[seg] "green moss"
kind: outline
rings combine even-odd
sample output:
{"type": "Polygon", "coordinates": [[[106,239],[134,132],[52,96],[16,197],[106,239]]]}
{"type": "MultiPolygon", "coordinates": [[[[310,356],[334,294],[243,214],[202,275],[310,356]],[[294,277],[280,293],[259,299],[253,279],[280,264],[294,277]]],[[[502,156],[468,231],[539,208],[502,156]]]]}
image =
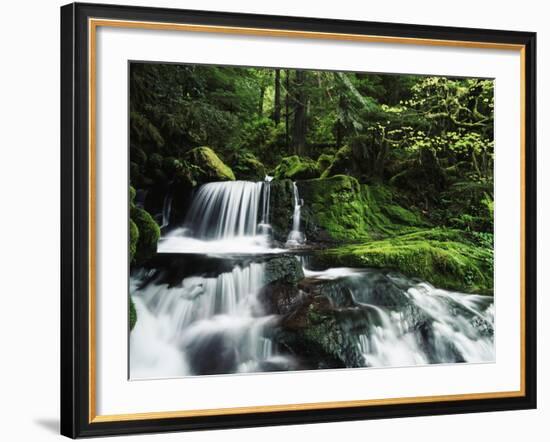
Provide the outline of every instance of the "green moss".
{"type": "Polygon", "coordinates": [[[325,154],[321,154],[318,159],[317,162],[318,167],[320,172],[323,173],[332,163],[334,159],[334,155],[325,154]]]}
{"type": "Polygon", "coordinates": [[[237,179],[251,181],[264,181],[266,174],[266,170],[264,164],[257,159],[252,153],[245,153],[236,157],[232,165],[232,169],[237,179]]]}
{"type": "Polygon", "coordinates": [[[381,240],[329,249],[318,255],[316,259],[324,264],[350,266],[392,268],[412,277],[418,277],[442,288],[474,293],[493,293],[493,248],[479,246],[479,241],[462,231],[438,228],[406,234],[381,240]]]}
{"type": "Polygon", "coordinates": [[[130,263],[132,263],[134,259],[137,248],[138,241],[139,237],[139,231],[137,226],[134,221],[130,219],[129,222],[129,229],[130,233],[129,237],[129,255],[130,263]]]}
{"type": "Polygon", "coordinates": [[[274,179],[290,179],[292,180],[307,179],[319,177],[320,173],[317,163],[308,157],[300,157],[296,155],[284,157],[274,171],[274,179]]]}
{"type": "Polygon", "coordinates": [[[358,240],[374,238],[389,234],[402,233],[425,224],[419,215],[398,205],[393,200],[391,189],[381,185],[361,185],[355,178],[345,175],[337,175],[326,179],[315,179],[298,182],[299,192],[304,204],[302,211],[302,217],[307,237],[312,240],[358,240]]]}
{"type": "Polygon", "coordinates": [[[134,187],[133,186],[129,186],[129,198],[130,206],[133,206],[135,201],[136,193],[136,191],[134,187]]]}
{"type": "Polygon", "coordinates": [[[129,301],[129,322],[130,332],[134,327],[137,321],[137,312],[134,305],[133,301],[130,296],[129,301]]]}
{"type": "Polygon", "coordinates": [[[134,258],[135,264],[140,265],[142,264],[152,257],[156,252],[158,240],[160,236],[160,228],[148,212],[138,207],[133,207],[131,210],[131,219],[137,227],[138,231],[138,238],[134,258]]]}
{"type": "Polygon", "coordinates": [[[230,167],[225,164],[211,148],[205,146],[199,147],[193,149],[186,154],[185,159],[193,168],[193,174],[195,179],[200,183],[216,181],[231,181],[235,180],[235,176],[230,167]]]}

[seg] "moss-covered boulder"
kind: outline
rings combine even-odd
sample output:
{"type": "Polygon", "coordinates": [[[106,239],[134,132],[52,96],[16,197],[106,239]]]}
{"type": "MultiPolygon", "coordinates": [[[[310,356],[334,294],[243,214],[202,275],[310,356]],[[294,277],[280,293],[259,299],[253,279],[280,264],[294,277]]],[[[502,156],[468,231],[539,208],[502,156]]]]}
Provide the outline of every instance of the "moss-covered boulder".
{"type": "Polygon", "coordinates": [[[137,321],[137,312],[133,301],[130,296],[129,301],[129,324],[130,332],[134,327],[137,321]]]}
{"type": "Polygon", "coordinates": [[[160,235],[160,229],[158,225],[147,211],[135,206],[130,209],[131,218],[138,230],[138,236],[135,253],[133,257],[135,265],[141,265],[151,258],[156,254],[157,245],[160,235]]]}
{"type": "Polygon", "coordinates": [[[348,241],[379,237],[383,235],[406,231],[425,224],[419,215],[402,207],[396,202],[390,189],[382,185],[362,185],[354,178],[347,175],[338,175],[325,179],[314,179],[297,182],[300,196],[303,201],[302,212],[302,221],[308,240],[327,241],[348,241]]]}
{"type": "Polygon", "coordinates": [[[298,284],[304,277],[303,269],[301,265],[295,257],[291,255],[281,255],[268,260],[265,264],[264,281],[265,285],[259,295],[259,299],[263,306],[267,314],[285,315],[294,310],[302,301],[298,284]]]}
{"type": "Polygon", "coordinates": [[[137,245],[139,237],[139,231],[135,223],[131,218],[129,221],[129,259],[131,264],[134,260],[135,254],[137,249],[137,245]]]}
{"type": "Polygon", "coordinates": [[[315,260],[316,265],[392,268],[408,276],[421,278],[437,287],[471,293],[491,294],[493,289],[493,249],[478,241],[476,237],[463,231],[439,228],[435,228],[397,236],[380,240],[343,246],[326,250],[316,255],[315,260]]]}
{"type": "Polygon", "coordinates": [[[134,187],[133,186],[129,186],[129,195],[128,193],[129,199],[130,207],[133,207],[135,203],[136,191],[134,187]]]}
{"type": "Polygon", "coordinates": [[[304,278],[303,268],[297,259],[291,255],[280,255],[268,260],[265,264],[264,277],[264,283],[268,284],[276,281],[291,284],[297,284],[300,280],[304,278]]]}
{"type": "Polygon", "coordinates": [[[251,153],[243,153],[245,154],[236,155],[232,162],[232,169],[235,175],[238,180],[255,181],[263,181],[267,173],[264,164],[256,158],[256,156],[251,153]]]}
{"type": "Polygon", "coordinates": [[[318,163],[307,157],[300,157],[296,155],[284,157],[274,171],[274,179],[282,179],[301,180],[319,177],[320,173],[318,163]]]}
{"type": "Polygon", "coordinates": [[[185,155],[184,160],[194,167],[193,176],[199,183],[203,183],[217,181],[230,181],[235,180],[235,176],[230,167],[226,165],[210,147],[203,146],[192,149],[185,155]]]}
{"type": "Polygon", "coordinates": [[[272,228],[272,235],[275,240],[282,242],[286,241],[287,236],[292,227],[292,218],[294,207],[293,198],[293,184],[291,180],[287,179],[281,180],[273,180],[270,184],[271,188],[270,209],[270,221],[272,228]]]}
{"type": "Polygon", "coordinates": [[[331,165],[334,160],[334,155],[325,154],[321,154],[317,159],[317,163],[319,170],[321,174],[331,165]]]}

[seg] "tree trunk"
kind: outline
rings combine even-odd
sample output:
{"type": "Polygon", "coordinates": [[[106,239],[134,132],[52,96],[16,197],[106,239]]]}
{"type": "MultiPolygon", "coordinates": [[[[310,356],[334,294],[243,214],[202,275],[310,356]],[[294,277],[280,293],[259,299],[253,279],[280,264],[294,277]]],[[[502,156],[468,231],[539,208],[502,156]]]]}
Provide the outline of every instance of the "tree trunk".
{"type": "Polygon", "coordinates": [[[262,117],[263,115],[263,107],[265,92],[265,86],[262,85],[260,88],[260,93],[258,107],[258,113],[259,117],[262,117]]]}
{"type": "MultiPolygon", "coordinates": [[[[340,118],[339,117],[336,123],[336,145],[338,149],[340,148],[342,144],[344,128],[340,118]]],[[[344,99],[343,95],[340,95],[338,101],[338,106],[340,115],[344,114],[343,113],[344,103],[344,99]]]]}
{"type": "Polygon", "coordinates": [[[285,106],[285,133],[287,153],[290,152],[290,136],[289,119],[290,97],[290,70],[287,69],[285,77],[286,77],[285,81],[286,85],[285,106]]]}
{"type": "Polygon", "coordinates": [[[297,70],[295,80],[294,107],[294,116],[293,139],[294,148],[297,155],[305,155],[305,143],[307,123],[306,120],[306,102],[307,98],[304,89],[305,85],[306,73],[305,71],[297,70]]]}
{"type": "Polygon", "coordinates": [[[274,106],[273,119],[277,126],[280,122],[281,113],[280,86],[280,69],[275,69],[275,82],[274,87],[275,91],[274,102],[274,106]]]}

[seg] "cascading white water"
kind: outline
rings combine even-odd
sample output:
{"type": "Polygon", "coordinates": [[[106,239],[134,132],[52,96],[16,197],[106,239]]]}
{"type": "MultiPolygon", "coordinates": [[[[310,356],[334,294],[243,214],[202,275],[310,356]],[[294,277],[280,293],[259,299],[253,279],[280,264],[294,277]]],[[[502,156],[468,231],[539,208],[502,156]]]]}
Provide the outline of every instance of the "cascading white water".
{"type": "Polygon", "coordinates": [[[400,366],[460,362],[494,362],[495,352],[493,335],[494,319],[494,305],[492,296],[471,295],[435,288],[427,283],[416,283],[397,275],[383,275],[390,281],[394,280],[402,286],[397,292],[400,296],[390,302],[379,304],[380,299],[374,295],[375,289],[371,284],[373,277],[379,276],[383,273],[351,268],[332,268],[322,271],[312,271],[304,268],[305,277],[327,280],[337,280],[350,292],[355,303],[368,311],[368,319],[358,329],[364,329],[356,337],[358,347],[363,355],[365,366],[377,367],[386,366],[400,366]]]}
{"type": "MultiPolygon", "coordinates": [[[[176,280],[170,279],[170,265],[165,276],[162,266],[151,282],[152,274],[138,273],[131,280],[130,292],[136,308],[138,320],[130,336],[130,374],[133,379],[171,377],[200,374],[227,373],[294,369],[297,358],[278,353],[278,349],[288,348],[272,337],[275,325],[281,318],[267,315],[259,298],[265,283],[266,264],[251,261],[240,254],[264,255],[286,251],[272,247],[270,222],[271,176],[257,183],[239,181],[204,184],[195,195],[183,226],[162,237],[158,246],[158,253],[214,255],[223,265],[215,276],[206,276],[197,269],[197,275],[176,280]]],[[[324,287],[331,303],[336,303],[343,326],[341,335],[352,348],[349,366],[397,366],[459,362],[489,362],[494,360],[493,317],[493,297],[456,293],[435,288],[428,284],[372,269],[332,268],[325,270],[309,270],[309,256],[296,256],[302,265],[305,277],[324,287]]],[[[303,203],[299,195],[297,183],[293,183],[293,223],[285,245],[290,249],[305,243],[305,236],[301,229],[301,210],[303,203]]],[[[163,210],[163,225],[169,221],[170,200],[166,199],[163,210]]]]}
{"type": "Polygon", "coordinates": [[[260,223],[257,229],[258,233],[262,235],[271,235],[270,212],[271,186],[271,182],[274,177],[266,176],[262,188],[262,214],[260,223]]]}
{"type": "Polygon", "coordinates": [[[493,322],[493,306],[491,297],[456,293],[434,288],[424,282],[409,289],[407,295],[414,305],[429,318],[429,337],[420,338],[418,330],[413,326],[412,319],[407,310],[395,310],[369,305],[376,313],[379,319],[370,326],[368,332],[359,336],[359,344],[367,366],[402,366],[435,363],[468,362],[494,362],[494,342],[492,333],[485,333],[488,327],[492,332],[493,322]]]}
{"type": "Polygon", "coordinates": [[[184,223],[191,231],[194,238],[209,239],[222,239],[246,236],[252,236],[256,234],[262,189],[264,183],[260,182],[232,181],[234,182],[218,182],[206,184],[200,187],[193,201],[184,223]]]}
{"type": "Polygon", "coordinates": [[[265,333],[273,317],[264,315],[258,299],[259,292],[263,285],[264,264],[252,263],[246,266],[235,266],[232,271],[222,273],[215,277],[190,276],[184,279],[180,285],[171,288],[166,284],[150,283],[139,289],[140,278],[136,277],[132,282],[132,296],[139,319],[130,336],[130,366],[132,379],[224,372],[241,372],[256,369],[258,365],[274,356],[272,341],[265,333]],[[216,360],[216,367],[207,364],[216,360]]]}
{"type": "Polygon", "coordinates": [[[157,249],[159,253],[203,253],[213,254],[236,253],[276,253],[282,250],[273,249],[270,244],[271,227],[269,223],[270,189],[271,176],[263,182],[233,181],[208,183],[201,186],[195,194],[183,226],[170,232],[160,239],[157,249]]]}
{"type": "Polygon", "coordinates": [[[291,247],[303,244],[305,241],[305,237],[304,233],[300,231],[301,216],[301,212],[302,202],[299,196],[298,188],[295,181],[293,184],[293,195],[294,203],[293,220],[292,229],[287,238],[286,246],[291,247]]]}
{"type": "Polygon", "coordinates": [[[164,199],[163,203],[162,216],[162,223],[160,227],[163,228],[168,227],[170,220],[172,201],[172,196],[169,192],[164,199]]]}

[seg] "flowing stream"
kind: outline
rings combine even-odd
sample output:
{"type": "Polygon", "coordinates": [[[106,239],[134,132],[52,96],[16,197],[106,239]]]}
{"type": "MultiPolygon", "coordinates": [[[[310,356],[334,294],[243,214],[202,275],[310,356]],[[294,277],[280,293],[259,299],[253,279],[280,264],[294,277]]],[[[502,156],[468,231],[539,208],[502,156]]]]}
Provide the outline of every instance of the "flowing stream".
{"type": "Polygon", "coordinates": [[[299,245],[305,243],[305,237],[304,233],[300,230],[301,218],[301,212],[302,202],[300,198],[298,188],[295,181],[293,183],[293,190],[294,208],[292,220],[292,229],[289,234],[286,243],[286,247],[291,247],[299,245]]]}
{"type": "Polygon", "coordinates": [[[204,184],[195,193],[184,223],[164,235],[159,242],[157,268],[136,270],[131,276],[130,291],[139,318],[130,336],[130,374],[132,379],[176,377],[194,375],[305,369],[344,366],[357,367],[404,366],[420,364],[494,361],[494,306],[492,297],[457,293],[436,288],[424,282],[383,270],[343,268],[313,269],[310,265],[311,252],[299,248],[306,242],[300,220],[303,203],[294,182],[292,226],[284,248],[274,248],[271,236],[270,214],[271,186],[269,176],[262,182],[235,181],[204,184]],[[270,311],[266,288],[272,281],[273,259],[281,259],[287,268],[292,262],[303,270],[304,278],[292,296],[283,290],[283,307],[291,310],[283,313],[270,311]],[[313,339],[314,329],[304,332],[289,319],[299,317],[301,304],[312,297],[306,290],[312,290],[328,299],[328,306],[323,307],[337,322],[313,339]],[[300,354],[304,344],[306,349],[321,349],[313,356],[300,354]],[[334,351],[334,341],[342,348],[334,351]]]}

